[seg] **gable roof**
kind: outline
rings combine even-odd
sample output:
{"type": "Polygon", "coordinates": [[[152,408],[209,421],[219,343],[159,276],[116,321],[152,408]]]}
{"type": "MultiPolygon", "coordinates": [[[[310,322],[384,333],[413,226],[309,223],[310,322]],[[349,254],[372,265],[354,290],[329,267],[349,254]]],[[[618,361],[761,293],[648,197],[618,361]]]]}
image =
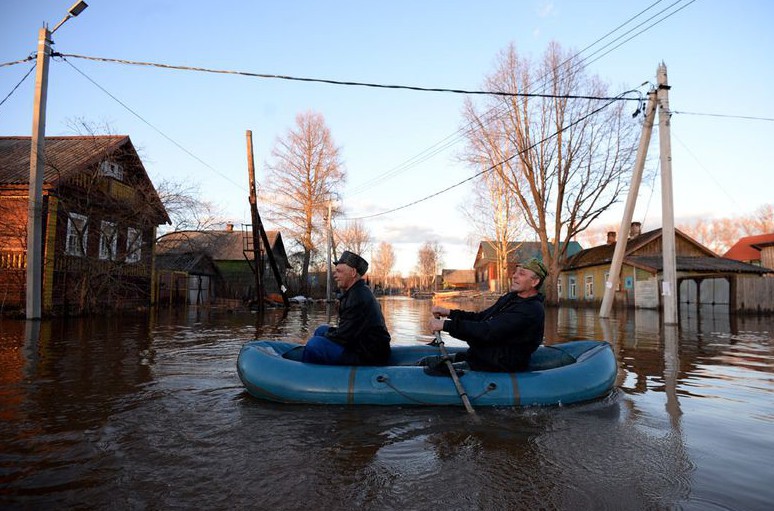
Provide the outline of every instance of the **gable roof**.
{"type": "MultiPolygon", "coordinates": [[[[162,223],[171,223],[168,215],[128,135],[95,135],[93,136],[66,136],[45,138],[45,160],[43,182],[45,188],[55,188],[65,179],[87,169],[96,167],[100,162],[112,156],[119,156],[131,159],[133,168],[139,179],[149,184],[146,198],[159,213],[162,223]]],[[[0,185],[29,185],[31,136],[14,136],[12,137],[0,137],[0,185]]]]}
{"type": "Polygon", "coordinates": [[[446,269],[442,269],[442,276],[443,280],[450,284],[470,284],[475,283],[475,270],[446,269]]]}
{"type": "MultiPolygon", "coordinates": [[[[208,230],[206,231],[175,231],[160,237],[157,241],[157,250],[158,254],[205,253],[215,261],[241,261],[254,258],[252,252],[244,253],[247,246],[245,236],[252,236],[252,231],[218,230],[208,230]]],[[[266,231],[270,246],[275,257],[281,257],[287,267],[289,264],[280,232],[276,231],[266,231]]]]}
{"type": "MultiPolygon", "coordinates": [[[[705,255],[699,256],[676,255],[676,268],[681,271],[708,272],[756,273],[760,274],[770,272],[764,268],[720,257],[713,252],[675,228],[675,236],[697,249],[697,253],[705,255]]],[[[627,240],[624,256],[624,262],[629,265],[655,273],[663,270],[663,255],[648,253],[637,255],[638,251],[650,243],[662,237],[662,229],[658,228],[627,240]]],[[[583,250],[568,259],[561,271],[568,271],[612,263],[615,247],[615,242],[583,250]]]]}
{"type": "MultiPolygon", "coordinates": [[[[507,243],[507,249],[508,253],[507,258],[508,262],[514,263],[528,260],[532,258],[542,259],[541,242],[517,241],[512,241],[507,243]]],[[[496,262],[496,252],[495,248],[496,242],[493,240],[482,240],[479,245],[474,265],[483,261],[492,262],[496,262]]],[[[577,241],[572,241],[567,246],[567,256],[569,257],[577,253],[583,249],[577,241]]],[[[553,245],[549,245],[549,249],[553,251],[553,245]]]]}
{"type": "Polygon", "coordinates": [[[774,243],[774,233],[768,233],[759,235],[749,236],[741,238],[725,253],[723,257],[740,261],[760,261],[761,257],[761,250],[764,246],[768,246],[774,243]]]}

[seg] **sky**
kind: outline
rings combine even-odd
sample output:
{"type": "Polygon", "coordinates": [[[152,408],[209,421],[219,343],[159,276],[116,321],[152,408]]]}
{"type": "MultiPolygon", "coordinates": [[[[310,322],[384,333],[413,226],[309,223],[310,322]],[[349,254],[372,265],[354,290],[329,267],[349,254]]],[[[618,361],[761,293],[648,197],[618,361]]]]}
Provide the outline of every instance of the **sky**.
{"type": "MultiPolygon", "coordinates": [[[[54,51],[67,54],[249,73],[433,88],[481,90],[486,76],[493,72],[498,53],[512,43],[520,54],[538,61],[552,40],[586,58],[586,72],[604,79],[613,94],[655,82],[657,66],[666,63],[670,86],[672,168],[676,222],[748,215],[774,200],[774,186],[770,150],[774,134],[774,101],[768,87],[773,83],[774,2],[713,0],[492,0],[477,2],[446,0],[371,2],[331,0],[305,1],[87,0],[89,7],[53,33],[54,51]]],[[[375,242],[391,242],[397,254],[396,269],[407,275],[415,266],[419,247],[428,240],[442,245],[444,268],[471,269],[480,237],[460,209],[473,199],[469,182],[411,206],[403,207],[467,179],[474,171],[458,160],[466,144],[460,134],[464,96],[457,94],[346,86],[137,66],[67,57],[51,59],[45,132],[49,136],[74,135],[73,124],[80,120],[130,136],[155,184],[164,179],[192,183],[236,225],[249,222],[246,130],[252,131],[257,179],[261,187],[272,146],[293,127],[297,114],[312,111],[322,114],[342,155],[347,176],[340,202],[347,218],[361,218],[375,242]]],[[[55,27],[72,5],[69,0],[0,0],[0,136],[31,135],[34,71],[23,81],[33,62],[5,66],[35,53],[39,27],[55,27]]],[[[633,217],[647,230],[661,227],[660,180],[642,183],[633,217]]],[[[597,222],[603,225],[619,225],[626,195],[597,222]]],[[[658,133],[654,132],[649,151],[648,171],[658,170],[658,133]]]]}

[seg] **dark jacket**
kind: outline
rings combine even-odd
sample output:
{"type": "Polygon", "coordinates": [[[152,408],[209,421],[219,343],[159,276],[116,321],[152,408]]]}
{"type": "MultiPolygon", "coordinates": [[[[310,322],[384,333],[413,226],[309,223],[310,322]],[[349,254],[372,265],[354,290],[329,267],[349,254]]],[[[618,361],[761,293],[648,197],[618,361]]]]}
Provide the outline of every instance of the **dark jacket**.
{"type": "Polygon", "coordinates": [[[505,372],[512,372],[526,369],[531,355],[543,341],[545,314],[543,303],[544,296],[539,294],[526,298],[521,298],[514,291],[501,296],[494,305],[480,312],[469,312],[461,310],[451,310],[449,318],[444,325],[444,330],[454,337],[465,342],[470,346],[465,357],[473,370],[505,372]]]}
{"type": "Polygon", "coordinates": [[[335,342],[344,346],[346,350],[357,355],[361,365],[385,365],[390,357],[390,337],[379,304],[363,280],[359,280],[339,297],[339,322],[337,327],[332,327],[326,332],[326,337],[335,342]]]}

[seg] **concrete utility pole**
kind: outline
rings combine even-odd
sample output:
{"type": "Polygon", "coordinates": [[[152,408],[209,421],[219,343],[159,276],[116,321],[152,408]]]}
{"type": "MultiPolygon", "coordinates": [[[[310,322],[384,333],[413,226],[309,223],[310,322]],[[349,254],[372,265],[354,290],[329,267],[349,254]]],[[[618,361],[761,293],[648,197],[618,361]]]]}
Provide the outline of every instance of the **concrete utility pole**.
{"type": "Polygon", "coordinates": [[[671,112],[669,106],[667,72],[666,65],[662,62],[658,69],[658,88],[657,93],[659,117],[659,132],[662,204],[663,279],[662,284],[663,310],[664,324],[671,325],[678,324],[676,268],[676,257],[673,196],[670,127],[671,112]]]}
{"type": "Polygon", "coordinates": [[[615,250],[608,279],[605,286],[604,294],[599,316],[605,318],[609,317],[614,302],[615,292],[618,286],[623,259],[628,240],[630,228],[639,188],[641,181],[655,118],[657,104],[656,97],[656,91],[650,91],[645,113],[645,117],[630,187],[623,217],[618,232],[615,250]]]}
{"type": "Polygon", "coordinates": [[[78,16],[88,5],[81,0],[73,4],[64,18],[50,32],[47,26],[42,27],[38,33],[35,92],[33,108],[33,118],[31,139],[27,237],[26,278],[26,306],[25,311],[26,319],[41,319],[42,265],[43,256],[42,235],[43,205],[42,194],[45,166],[45,127],[49,61],[51,53],[51,35],[71,17],[78,16]]]}
{"type": "Polygon", "coordinates": [[[28,209],[26,275],[26,306],[25,313],[27,319],[41,319],[42,268],[42,232],[43,204],[42,193],[45,165],[45,130],[48,70],[51,48],[50,33],[47,26],[40,29],[38,33],[37,60],[31,143],[28,209]]]}

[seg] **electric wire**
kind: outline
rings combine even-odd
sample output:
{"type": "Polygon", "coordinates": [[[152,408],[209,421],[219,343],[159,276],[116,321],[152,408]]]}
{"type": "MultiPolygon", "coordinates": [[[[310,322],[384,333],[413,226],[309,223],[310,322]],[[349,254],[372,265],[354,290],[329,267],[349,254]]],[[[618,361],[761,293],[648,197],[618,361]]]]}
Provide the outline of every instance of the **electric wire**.
{"type": "Polygon", "coordinates": [[[76,58],[102,62],[117,63],[131,65],[157,67],[167,69],[202,72],[220,74],[230,74],[258,78],[287,80],[338,85],[415,91],[420,92],[432,92],[471,95],[560,99],[611,100],[622,101],[632,101],[632,98],[624,98],[582,95],[557,95],[536,93],[456,89],[435,87],[425,87],[391,84],[384,84],[302,77],[241,71],[186,66],[110,58],[88,56],[73,54],[53,53],[56,56],[76,58]]]}
{"type": "Polygon", "coordinates": [[[11,90],[0,103],[1,107],[11,96],[18,88],[29,76],[36,66],[36,63],[34,63],[23,77],[11,90]]]}
{"type": "Polygon", "coordinates": [[[237,183],[213,167],[190,151],[158,128],[145,119],[138,113],[107,90],[90,77],[83,72],[62,56],[62,60],[72,67],[76,71],[111,98],[144,123],[169,141],[177,147],[206,167],[214,172],[230,183],[236,186],[241,190],[245,190],[244,186],[237,183]]]}
{"type": "MultiPolygon", "coordinates": [[[[614,99],[604,105],[584,115],[553,133],[536,142],[529,147],[524,149],[505,159],[465,179],[424,197],[398,207],[379,213],[357,217],[350,217],[346,220],[360,220],[378,217],[398,211],[423,202],[449,191],[465,183],[477,178],[510,161],[518,156],[555,137],[560,133],[598,113],[615,102],[614,99]]],[[[620,97],[633,91],[627,91],[618,96],[620,97]]]]}
{"type": "Polygon", "coordinates": [[[693,112],[675,111],[671,111],[672,114],[684,115],[705,116],[723,118],[737,119],[744,120],[752,120],[761,121],[774,122],[774,118],[765,117],[749,116],[735,115],[725,114],[709,113],[693,112]]]}
{"type": "Polygon", "coordinates": [[[23,59],[22,59],[15,61],[3,63],[0,63],[0,67],[15,65],[22,63],[27,62],[31,60],[35,60],[36,58],[35,54],[33,54],[23,59]]]}

